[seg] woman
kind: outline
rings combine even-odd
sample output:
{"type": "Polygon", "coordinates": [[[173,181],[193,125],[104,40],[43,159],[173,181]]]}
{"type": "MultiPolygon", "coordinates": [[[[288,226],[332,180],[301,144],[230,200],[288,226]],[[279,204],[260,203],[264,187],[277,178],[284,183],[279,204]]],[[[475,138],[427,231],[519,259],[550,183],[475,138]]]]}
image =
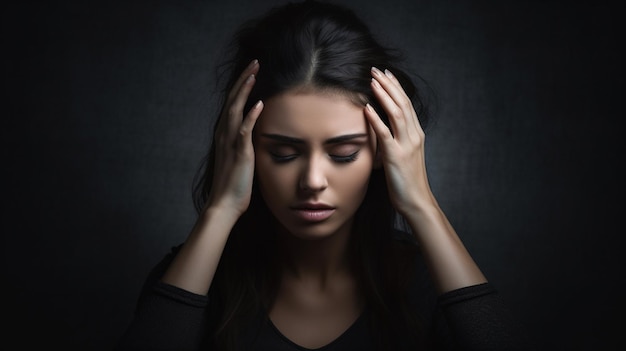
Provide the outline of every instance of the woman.
{"type": "Polygon", "coordinates": [[[199,216],[185,243],[175,247],[153,271],[142,293],[134,319],[120,342],[119,349],[295,350],[339,350],[466,349],[508,349],[520,346],[515,329],[499,297],[463,245],[430,190],[424,159],[424,137],[425,109],[409,76],[403,72],[392,52],[375,41],[366,25],[347,8],[316,1],[305,1],[274,8],[264,16],[245,23],[237,33],[221,112],[214,129],[213,142],[194,195],[199,216]]]}

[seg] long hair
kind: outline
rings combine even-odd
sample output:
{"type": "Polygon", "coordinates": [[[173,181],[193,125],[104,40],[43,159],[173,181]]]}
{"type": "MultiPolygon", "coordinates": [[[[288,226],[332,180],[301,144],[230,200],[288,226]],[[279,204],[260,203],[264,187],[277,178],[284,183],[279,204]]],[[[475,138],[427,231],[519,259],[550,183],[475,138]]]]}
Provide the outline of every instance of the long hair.
{"type": "MultiPolygon", "coordinates": [[[[371,66],[390,70],[395,74],[413,103],[424,128],[427,121],[426,107],[409,75],[399,66],[403,59],[399,52],[381,45],[354,12],[338,5],[319,1],[302,1],[270,9],[264,16],[245,22],[236,33],[230,47],[231,58],[224,62],[226,82],[222,91],[223,97],[230,90],[237,78],[252,59],[258,59],[262,65],[244,111],[244,116],[256,101],[265,100],[290,89],[303,86],[318,91],[333,91],[346,96],[361,104],[370,103],[389,127],[388,118],[374,96],[371,87],[371,66]]],[[[390,203],[385,176],[382,168],[372,171],[366,196],[356,213],[350,242],[352,265],[371,314],[370,324],[378,345],[393,345],[396,334],[420,336],[418,327],[406,312],[406,294],[414,250],[399,248],[394,237],[399,217],[390,203]]],[[[210,292],[212,300],[222,313],[213,325],[215,341],[222,349],[234,349],[237,338],[255,314],[265,311],[270,307],[278,286],[276,240],[272,230],[261,229],[275,226],[274,220],[262,197],[255,180],[249,207],[234,226],[222,255],[210,292]]],[[[215,153],[215,137],[194,182],[194,203],[198,211],[202,210],[211,191],[215,153]]]]}

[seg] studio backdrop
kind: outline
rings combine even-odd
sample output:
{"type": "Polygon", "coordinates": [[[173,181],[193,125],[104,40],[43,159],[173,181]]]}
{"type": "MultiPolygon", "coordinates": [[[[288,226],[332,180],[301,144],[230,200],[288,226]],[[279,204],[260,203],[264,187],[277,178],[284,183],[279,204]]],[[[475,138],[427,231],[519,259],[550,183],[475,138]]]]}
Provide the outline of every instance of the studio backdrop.
{"type": "MultiPolygon", "coordinates": [[[[216,67],[237,24],[281,1],[62,1],[35,3],[12,2],[3,12],[4,62],[3,164],[5,204],[2,235],[3,276],[9,339],[24,347],[43,344],[67,349],[110,350],[130,321],[137,297],[150,268],[173,246],[183,242],[197,217],[190,197],[193,179],[209,146],[212,122],[217,112],[216,67]]],[[[470,252],[543,350],[606,350],[621,338],[624,308],[620,288],[623,272],[619,245],[623,172],[617,146],[621,136],[616,121],[623,117],[623,38],[620,34],[622,13],[602,2],[538,1],[371,1],[343,0],[372,25],[381,41],[404,51],[411,73],[422,78],[433,118],[426,129],[427,168],[434,193],[470,252]]]]}

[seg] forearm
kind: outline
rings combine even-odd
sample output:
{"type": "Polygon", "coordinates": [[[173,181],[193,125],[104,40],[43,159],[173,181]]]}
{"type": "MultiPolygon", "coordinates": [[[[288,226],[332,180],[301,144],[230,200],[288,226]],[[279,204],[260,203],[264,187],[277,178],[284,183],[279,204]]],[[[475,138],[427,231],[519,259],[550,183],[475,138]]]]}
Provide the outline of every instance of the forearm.
{"type": "Polygon", "coordinates": [[[422,249],[424,256],[439,293],[443,293],[464,287],[483,283],[487,280],[465,247],[445,215],[432,196],[429,201],[416,207],[404,215],[422,249]]]}
{"type": "Polygon", "coordinates": [[[207,208],[199,218],[184,244],[161,279],[165,283],[169,284],[199,295],[206,295],[210,287],[230,232],[238,218],[232,211],[215,208],[207,208]]]}

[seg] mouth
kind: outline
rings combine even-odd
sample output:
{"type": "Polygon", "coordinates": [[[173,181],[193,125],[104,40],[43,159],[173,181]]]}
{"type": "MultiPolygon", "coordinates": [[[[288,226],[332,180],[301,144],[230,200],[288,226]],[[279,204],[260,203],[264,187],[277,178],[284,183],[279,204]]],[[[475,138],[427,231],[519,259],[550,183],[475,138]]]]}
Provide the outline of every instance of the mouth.
{"type": "Polygon", "coordinates": [[[335,208],[331,206],[323,204],[313,204],[309,203],[307,204],[302,204],[292,207],[292,209],[298,218],[299,218],[306,222],[320,222],[325,220],[332,216],[335,211],[335,208]]]}

